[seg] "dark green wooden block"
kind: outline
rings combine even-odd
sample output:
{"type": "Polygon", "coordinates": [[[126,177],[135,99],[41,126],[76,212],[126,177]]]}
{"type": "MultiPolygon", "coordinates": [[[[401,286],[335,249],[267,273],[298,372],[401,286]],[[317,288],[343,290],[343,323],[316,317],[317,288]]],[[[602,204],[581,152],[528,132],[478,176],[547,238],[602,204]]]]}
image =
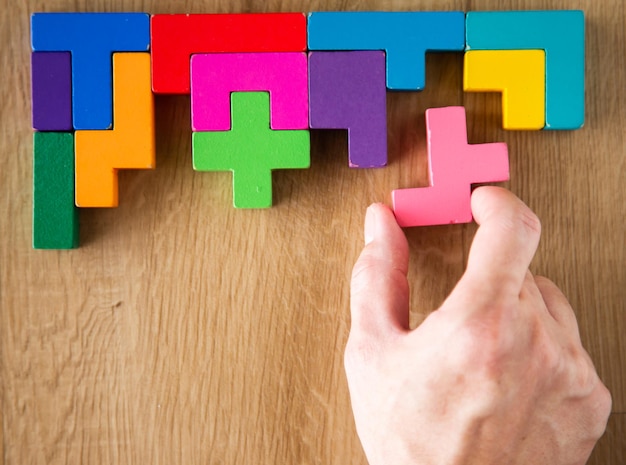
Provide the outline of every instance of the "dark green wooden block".
{"type": "Polygon", "coordinates": [[[75,172],[74,149],[74,134],[66,132],[34,132],[33,151],[33,249],[70,249],[78,247],[79,227],[78,210],[75,204],[75,172]]]}

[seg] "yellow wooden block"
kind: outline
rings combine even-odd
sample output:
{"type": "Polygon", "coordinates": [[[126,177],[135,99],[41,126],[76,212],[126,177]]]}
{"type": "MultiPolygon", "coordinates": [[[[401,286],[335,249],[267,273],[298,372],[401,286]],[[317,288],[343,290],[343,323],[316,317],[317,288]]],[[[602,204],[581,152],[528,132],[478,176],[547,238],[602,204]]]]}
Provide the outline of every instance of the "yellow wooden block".
{"type": "Polygon", "coordinates": [[[117,170],[122,169],[153,169],[155,164],[154,103],[151,87],[150,58],[149,53],[113,53],[113,130],[77,130],[75,134],[76,178],[76,205],[80,207],[114,207],[118,205],[118,179],[117,170]]]}
{"type": "Polygon", "coordinates": [[[544,128],[545,124],[545,52],[541,50],[476,50],[466,52],[464,58],[464,90],[480,92],[502,92],[503,128],[513,130],[535,130],[544,128]]]}

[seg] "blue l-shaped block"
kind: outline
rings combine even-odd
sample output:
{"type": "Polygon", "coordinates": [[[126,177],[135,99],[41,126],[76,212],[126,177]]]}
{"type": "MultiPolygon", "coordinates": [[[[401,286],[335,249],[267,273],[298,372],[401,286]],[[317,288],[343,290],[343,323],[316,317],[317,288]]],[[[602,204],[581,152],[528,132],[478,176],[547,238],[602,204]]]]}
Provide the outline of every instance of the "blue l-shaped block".
{"type": "Polygon", "coordinates": [[[149,50],[150,42],[150,22],[148,14],[140,13],[34,13],[31,18],[32,50],[38,52],[71,52],[72,60],[72,115],[74,129],[104,130],[113,128],[112,63],[112,52],[145,52],[149,50]]]}
{"type": "Polygon", "coordinates": [[[431,51],[463,51],[465,47],[465,14],[461,12],[312,12],[308,18],[308,50],[382,50],[386,51],[387,69],[387,88],[395,90],[422,90],[425,85],[425,53],[431,51]]]}

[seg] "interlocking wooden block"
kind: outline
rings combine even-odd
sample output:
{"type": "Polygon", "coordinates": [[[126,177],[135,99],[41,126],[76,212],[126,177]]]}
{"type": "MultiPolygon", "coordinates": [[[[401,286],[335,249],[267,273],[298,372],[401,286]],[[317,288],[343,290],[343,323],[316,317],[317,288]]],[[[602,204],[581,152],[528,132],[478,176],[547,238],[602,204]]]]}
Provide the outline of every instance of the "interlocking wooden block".
{"type": "Polygon", "coordinates": [[[489,12],[468,12],[466,19],[466,50],[545,50],[545,78],[546,82],[545,129],[578,129],[584,124],[585,54],[585,20],[583,11],[575,10],[552,10],[548,11],[511,11],[489,12]]]}
{"type": "Polygon", "coordinates": [[[78,247],[79,235],[79,226],[78,211],[74,202],[74,139],[73,134],[65,132],[35,132],[33,142],[33,249],[70,249],[78,247]]]}
{"type": "Polygon", "coordinates": [[[493,92],[502,92],[502,102],[503,128],[513,130],[534,130],[543,129],[545,125],[545,52],[541,50],[484,50],[482,51],[467,51],[464,58],[464,91],[493,92]]]}
{"type": "Polygon", "coordinates": [[[150,44],[149,15],[141,13],[34,13],[31,18],[32,51],[72,52],[72,112],[74,129],[108,129],[112,127],[112,60],[111,56],[113,52],[147,52],[150,44]]]}
{"type": "Polygon", "coordinates": [[[385,54],[381,51],[349,51],[345,52],[309,52],[309,94],[310,128],[315,129],[348,129],[348,140],[349,166],[357,168],[383,167],[387,162],[387,124],[385,70],[385,54]]]}
{"type": "Polygon", "coordinates": [[[266,208],[272,206],[272,169],[301,169],[310,167],[310,140],[308,130],[271,130],[269,122],[270,106],[268,93],[262,92],[232,93],[232,130],[222,132],[193,132],[193,166],[196,171],[233,171],[233,203],[236,208],[266,208]]]}
{"type": "Polygon", "coordinates": [[[387,88],[398,90],[422,90],[425,85],[425,52],[462,51],[465,47],[465,13],[460,12],[317,12],[309,13],[308,24],[308,47],[310,51],[365,50],[385,50],[387,59],[387,88]]]}
{"type": "Polygon", "coordinates": [[[69,131],[73,129],[72,123],[71,92],[71,56],[69,52],[33,52],[31,56],[32,122],[34,129],[42,131],[69,131]]]}
{"type": "Polygon", "coordinates": [[[150,83],[150,55],[146,53],[114,53],[113,58],[113,68],[114,126],[113,130],[94,131],[75,131],[76,171],[76,204],[80,207],[114,207],[118,205],[118,182],[117,169],[147,169],[154,168],[155,160],[154,106],[150,83]]]}
{"type": "Polygon", "coordinates": [[[192,127],[194,131],[226,131],[230,129],[231,120],[230,109],[230,92],[251,91],[269,91],[271,115],[270,120],[272,129],[308,129],[307,55],[303,53],[286,53],[248,53],[198,54],[193,56],[191,62],[191,93],[192,127]]]}
{"type": "Polygon", "coordinates": [[[306,19],[303,13],[270,13],[268,14],[244,14],[154,15],[151,20],[152,86],[155,93],[174,94],[190,94],[190,58],[192,54],[208,53],[273,52],[302,52],[306,50],[306,19]]]}
{"type": "Polygon", "coordinates": [[[426,112],[427,142],[429,162],[430,186],[421,188],[399,189],[392,192],[393,207],[398,223],[404,227],[461,223],[471,222],[472,218],[470,201],[471,191],[471,184],[480,183],[505,181],[509,179],[508,151],[505,143],[497,143],[468,145],[467,139],[465,109],[461,107],[430,108],[426,112]]]}

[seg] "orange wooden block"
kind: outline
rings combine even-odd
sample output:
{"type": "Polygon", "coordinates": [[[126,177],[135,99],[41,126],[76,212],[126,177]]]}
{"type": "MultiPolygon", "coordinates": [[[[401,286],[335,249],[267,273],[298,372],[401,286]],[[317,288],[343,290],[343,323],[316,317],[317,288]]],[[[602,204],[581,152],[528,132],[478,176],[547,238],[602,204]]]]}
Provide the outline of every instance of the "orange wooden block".
{"type": "Polygon", "coordinates": [[[113,53],[113,130],[79,130],[75,131],[76,181],[76,205],[80,207],[116,207],[118,203],[118,179],[117,170],[122,169],[151,169],[155,167],[154,103],[151,89],[150,58],[149,53],[113,53]]]}

